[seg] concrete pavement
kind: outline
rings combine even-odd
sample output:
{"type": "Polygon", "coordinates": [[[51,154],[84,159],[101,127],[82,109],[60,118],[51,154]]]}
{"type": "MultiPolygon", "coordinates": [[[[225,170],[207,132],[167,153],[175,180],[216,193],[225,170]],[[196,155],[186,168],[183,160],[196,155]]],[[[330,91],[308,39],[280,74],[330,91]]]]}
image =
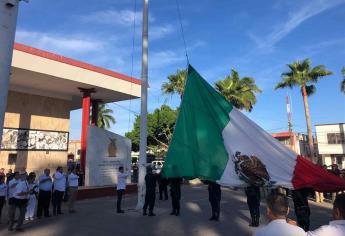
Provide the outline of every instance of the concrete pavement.
{"type": "MultiPolygon", "coordinates": [[[[222,193],[221,212],[221,218],[220,222],[211,222],[207,219],[210,217],[210,206],[208,202],[208,195],[206,186],[182,186],[181,217],[170,216],[171,205],[171,201],[156,201],[155,217],[142,217],[142,211],[135,211],[136,199],[136,195],[127,195],[124,199],[124,206],[125,214],[117,214],[115,210],[116,198],[106,198],[78,201],[76,208],[78,212],[74,214],[68,214],[66,209],[64,215],[46,219],[36,220],[25,225],[25,233],[8,232],[5,224],[0,225],[0,236],[10,235],[55,236],[62,235],[67,236],[82,235],[94,235],[98,236],[109,235],[114,235],[131,236],[136,235],[149,236],[161,235],[165,236],[194,235],[203,235],[212,236],[223,235],[250,236],[256,230],[248,226],[249,219],[249,215],[243,190],[236,191],[228,189],[223,189],[222,193]]],[[[311,221],[313,229],[323,224],[327,224],[331,215],[331,204],[327,203],[319,204],[311,203],[312,213],[311,221]]],[[[265,212],[265,205],[263,200],[261,223],[263,225],[267,223],[264,216],[265,212]]],[[[4,209],[4,215],[6,215],[6,209],[4,209]]],[[[291,218],[294,218],[292,211],[291,218]]]]}

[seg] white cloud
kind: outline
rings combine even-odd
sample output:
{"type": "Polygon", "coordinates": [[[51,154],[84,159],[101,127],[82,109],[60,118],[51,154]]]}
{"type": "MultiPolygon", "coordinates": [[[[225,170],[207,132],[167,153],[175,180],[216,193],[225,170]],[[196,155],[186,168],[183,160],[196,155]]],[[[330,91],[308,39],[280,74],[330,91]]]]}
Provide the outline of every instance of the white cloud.
{"type": "Polygon", "coordinates": [[[94,52],[100,50],[105,45],[100,41],[86,38],[82,36],[68,36],[56,34],[45,33],[33,31],[17,30],[16,33],[16,42],[22,43],[42,49],[54,51],[62,53],[69,52],[81,53],[94,52]]]}
{"type": "MultiPolygon", "coordinates": [[[[114,25],[118,25],[128,27],[133,25],[134,18],[134,16],[137,24],[141,24],[142,20],[142,12],[140,11],[135,12],[132,10],[105,10],[103,11],[97,11],[81,17],[81,21],[90,23],[88,22],[103,24],[114,25]]],[[[155,19],[150,15],[149,16],[149,21],[154,23],[155,19]]]]}
{"type": "Polygon", "coordinates": [[[162,38],[174,32],[174,27],[172,25],[166,24],[168,25],[158,26],[153,26],[150,28],[149,29],[149,39],[153,40],[162,38]]]}
{"type": "Polygon", "coordinates": [[[182,61],[186,60],[183,53],[179,53],[174,51],[168,50],[164,51],[154,52],[152,52],[149,59],[149,64],[150,68],[161,68],[170,65],[182,62],[182,61]]]}
{"type": "Polygon", "coordinates": [[[288,20],[282,24],[276,25],[274,30],[265,37],[262,38],[252,34],[249,34],[249,37],[257,44],[258,48],[263,49],[269,49],[271,48],[285,37],[292,31],[304,22],[309,19],[327,10],[337,6],[341,4],[345,3],[345,0],[316,0],[314,1],[308,1],[308,3],[301,7],[298,3],[298,6],[301,8],[290,13],[288,20]]]}

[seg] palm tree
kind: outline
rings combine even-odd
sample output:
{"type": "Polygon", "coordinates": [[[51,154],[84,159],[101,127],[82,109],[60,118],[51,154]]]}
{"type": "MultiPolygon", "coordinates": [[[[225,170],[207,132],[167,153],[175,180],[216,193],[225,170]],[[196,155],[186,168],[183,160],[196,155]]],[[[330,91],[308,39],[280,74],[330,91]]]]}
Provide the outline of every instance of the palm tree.
{"type": "Polygon", "coordinates": [[[98,109],[97,126],[97,127],[105,129],[109,129],[111,125],[116,123],[116,121],[112,114],[113,114],[113,110],[109,108],[108,109],[106,104],[99,104],[98,109]]]}
{"type": "Polygon", "coordinates": [[[177,70],[176,74],[169,75],[168,78],[168,82],[164,82],[162,85],[162,88],[161,88],[164,94],[179,94],[181,98],[182,97],[184,89],[185,82],[187,75],[187,71],[185,70],[177,70]]]}
{"type": "Polygon", "coordinates": [[[275,90],[288,87],[292,89],[292,88],[296,86],[300,87],[303,99],[305,111],[306,121],[307,123],[308,141],[310,149],[310,154],[311,158],[315,163],[319,160],[315,160],[313,140],[312,133],[312,127],[309,109],[308,101],[307,97],[315,93],[316,89],[314,84],[318,82],[320,78],[327,76],[332,74],[332,72],[326,69],[324,65],[319,65],[311,68],[311,59],[306,59],[301,62],[297,61],[293,62],[292,64],[288,64],[289,70],[288,72],[282,73],[282,81],[277,84],[275,90]]]}
{"type": "Polygon", "coordinates": [[[255,83],[254,79],[250,77],[245,77],[241,78],[236,70],[232,69],[231,74],[227,76],[224,80],[220,80],[216,82],[215,87],[217,91],[221,94],[237,108],[240,109],[244,109],[250,112],[253,108],[253,106],[256,102],[256,93],[260,93],[261,91],[255,83]]]}
{"type": "Polygon", "coordinates": [[[341,83],[341,90],[345,95],[345,65],[342,69],[342,73],[344,78],[341,83]]]}

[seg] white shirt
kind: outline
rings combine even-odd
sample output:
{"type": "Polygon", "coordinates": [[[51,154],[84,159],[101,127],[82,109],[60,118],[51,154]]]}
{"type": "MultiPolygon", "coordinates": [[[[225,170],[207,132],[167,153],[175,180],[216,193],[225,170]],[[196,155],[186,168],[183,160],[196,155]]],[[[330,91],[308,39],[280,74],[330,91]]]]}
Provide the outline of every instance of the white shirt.
{"type": "Polygon", "coordinates": [[[0,184],[0,197],[4,197],[7,198],[7,190],[8,188],[6,184],[4,183],[2,184],[0,184]]]}
{"type": "Polygon", "coordinates": [[[20,182],[20,180],[17,180],[13,178],[9,183],[8,186],[8,196],[9,198],[13,198],[14,196],[14,194],[16,187],[14,186],[20,182]]]}
{"type": "Polygon", "coordinates": [[[314,231],[310,231],[306,234],[309,236],[344,236],[345,234],[345,220],[336,220],[334,221],[330,221],[329,225],[322,226],[314,231]]]}
{"type": "Polygon", "coordinates": [[[64,192],[66,189],[66,179],[65,175],[59,172],[56,172],[54,175],[54,189],[59,191],[64,192]]]}
{"type": "Polygon", "coordinates": [[[285,219],[277,219],[279,220],[274,220],[272,221],[267,225],[257,230],[256,231],[253,236],[306,236],[306,232],[302,229],[296,226],[288,224],[285,219]]]}
{"type": "Polygon", "coordinates": [[[24,181],[20,181],[17,185],[15,189],[14,196],[14,198],[19,199],[27,199],[29,198],[29,194],[25,195],[18,196],[20,195],[17,194],[24,192],[29,192],[29,185],[25,179],[24,181]]]}
{"type": "Polygon", "coordinates": [[[39,189],[45,191],[51,191],[52,189],[52,181],[51,177],[44,174],[39,177],[39,189]],[[40,182],[44,180],[46,180],[48,181],[40,182]]]}
{"type": "Polygon", "coordinates": [[[73,173],[70,173],[68,176],[68,185],[71,187],[78,187],[79,183],[78,182],[79,176],[73,173]]]}
{"type": "Polygon", "coordinates": [[[125,190],[126,188],[126,180],[129,174],[126,172],[123,173],[119,172],[118,171],[117,180],[117,190],[125,190]]]}
{"type": "Polygon", "coordinates": [[[29,184],[29,188],[30,192],[32,189],[33,193],[29,194],[29,198],[32,199],[36,199],[36,197],[35,193],[37,194],[39,190],[38,188],[38,184],[36,182],[29,184]]]}

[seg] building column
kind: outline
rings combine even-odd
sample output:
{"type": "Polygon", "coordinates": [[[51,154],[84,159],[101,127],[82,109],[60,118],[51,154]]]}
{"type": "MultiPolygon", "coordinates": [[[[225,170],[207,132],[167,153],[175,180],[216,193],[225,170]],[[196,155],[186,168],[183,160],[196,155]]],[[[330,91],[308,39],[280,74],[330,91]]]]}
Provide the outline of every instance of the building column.
{"type": "Polygon", "coordinates": [[[97,124],[99,109],[99,104],[103,101],[99,99],[92,99],[91,101],[92,105],[92,109],[91,124],[94,126],[98,127],[97,124]]]}
{"type": "Polygon", "coordinates": [[[85,177],[86,152],[87,144],[87,131],[89,123],[90,123],[89,119],[90,115],[90,109],[91,93],[95,93],[95,89],[91,89],[79,88],[79,90],[83,93],[82,104],[82,120],[81,139],[81,143],[80,162],[81,170],[84,174],[85,177]]]}

